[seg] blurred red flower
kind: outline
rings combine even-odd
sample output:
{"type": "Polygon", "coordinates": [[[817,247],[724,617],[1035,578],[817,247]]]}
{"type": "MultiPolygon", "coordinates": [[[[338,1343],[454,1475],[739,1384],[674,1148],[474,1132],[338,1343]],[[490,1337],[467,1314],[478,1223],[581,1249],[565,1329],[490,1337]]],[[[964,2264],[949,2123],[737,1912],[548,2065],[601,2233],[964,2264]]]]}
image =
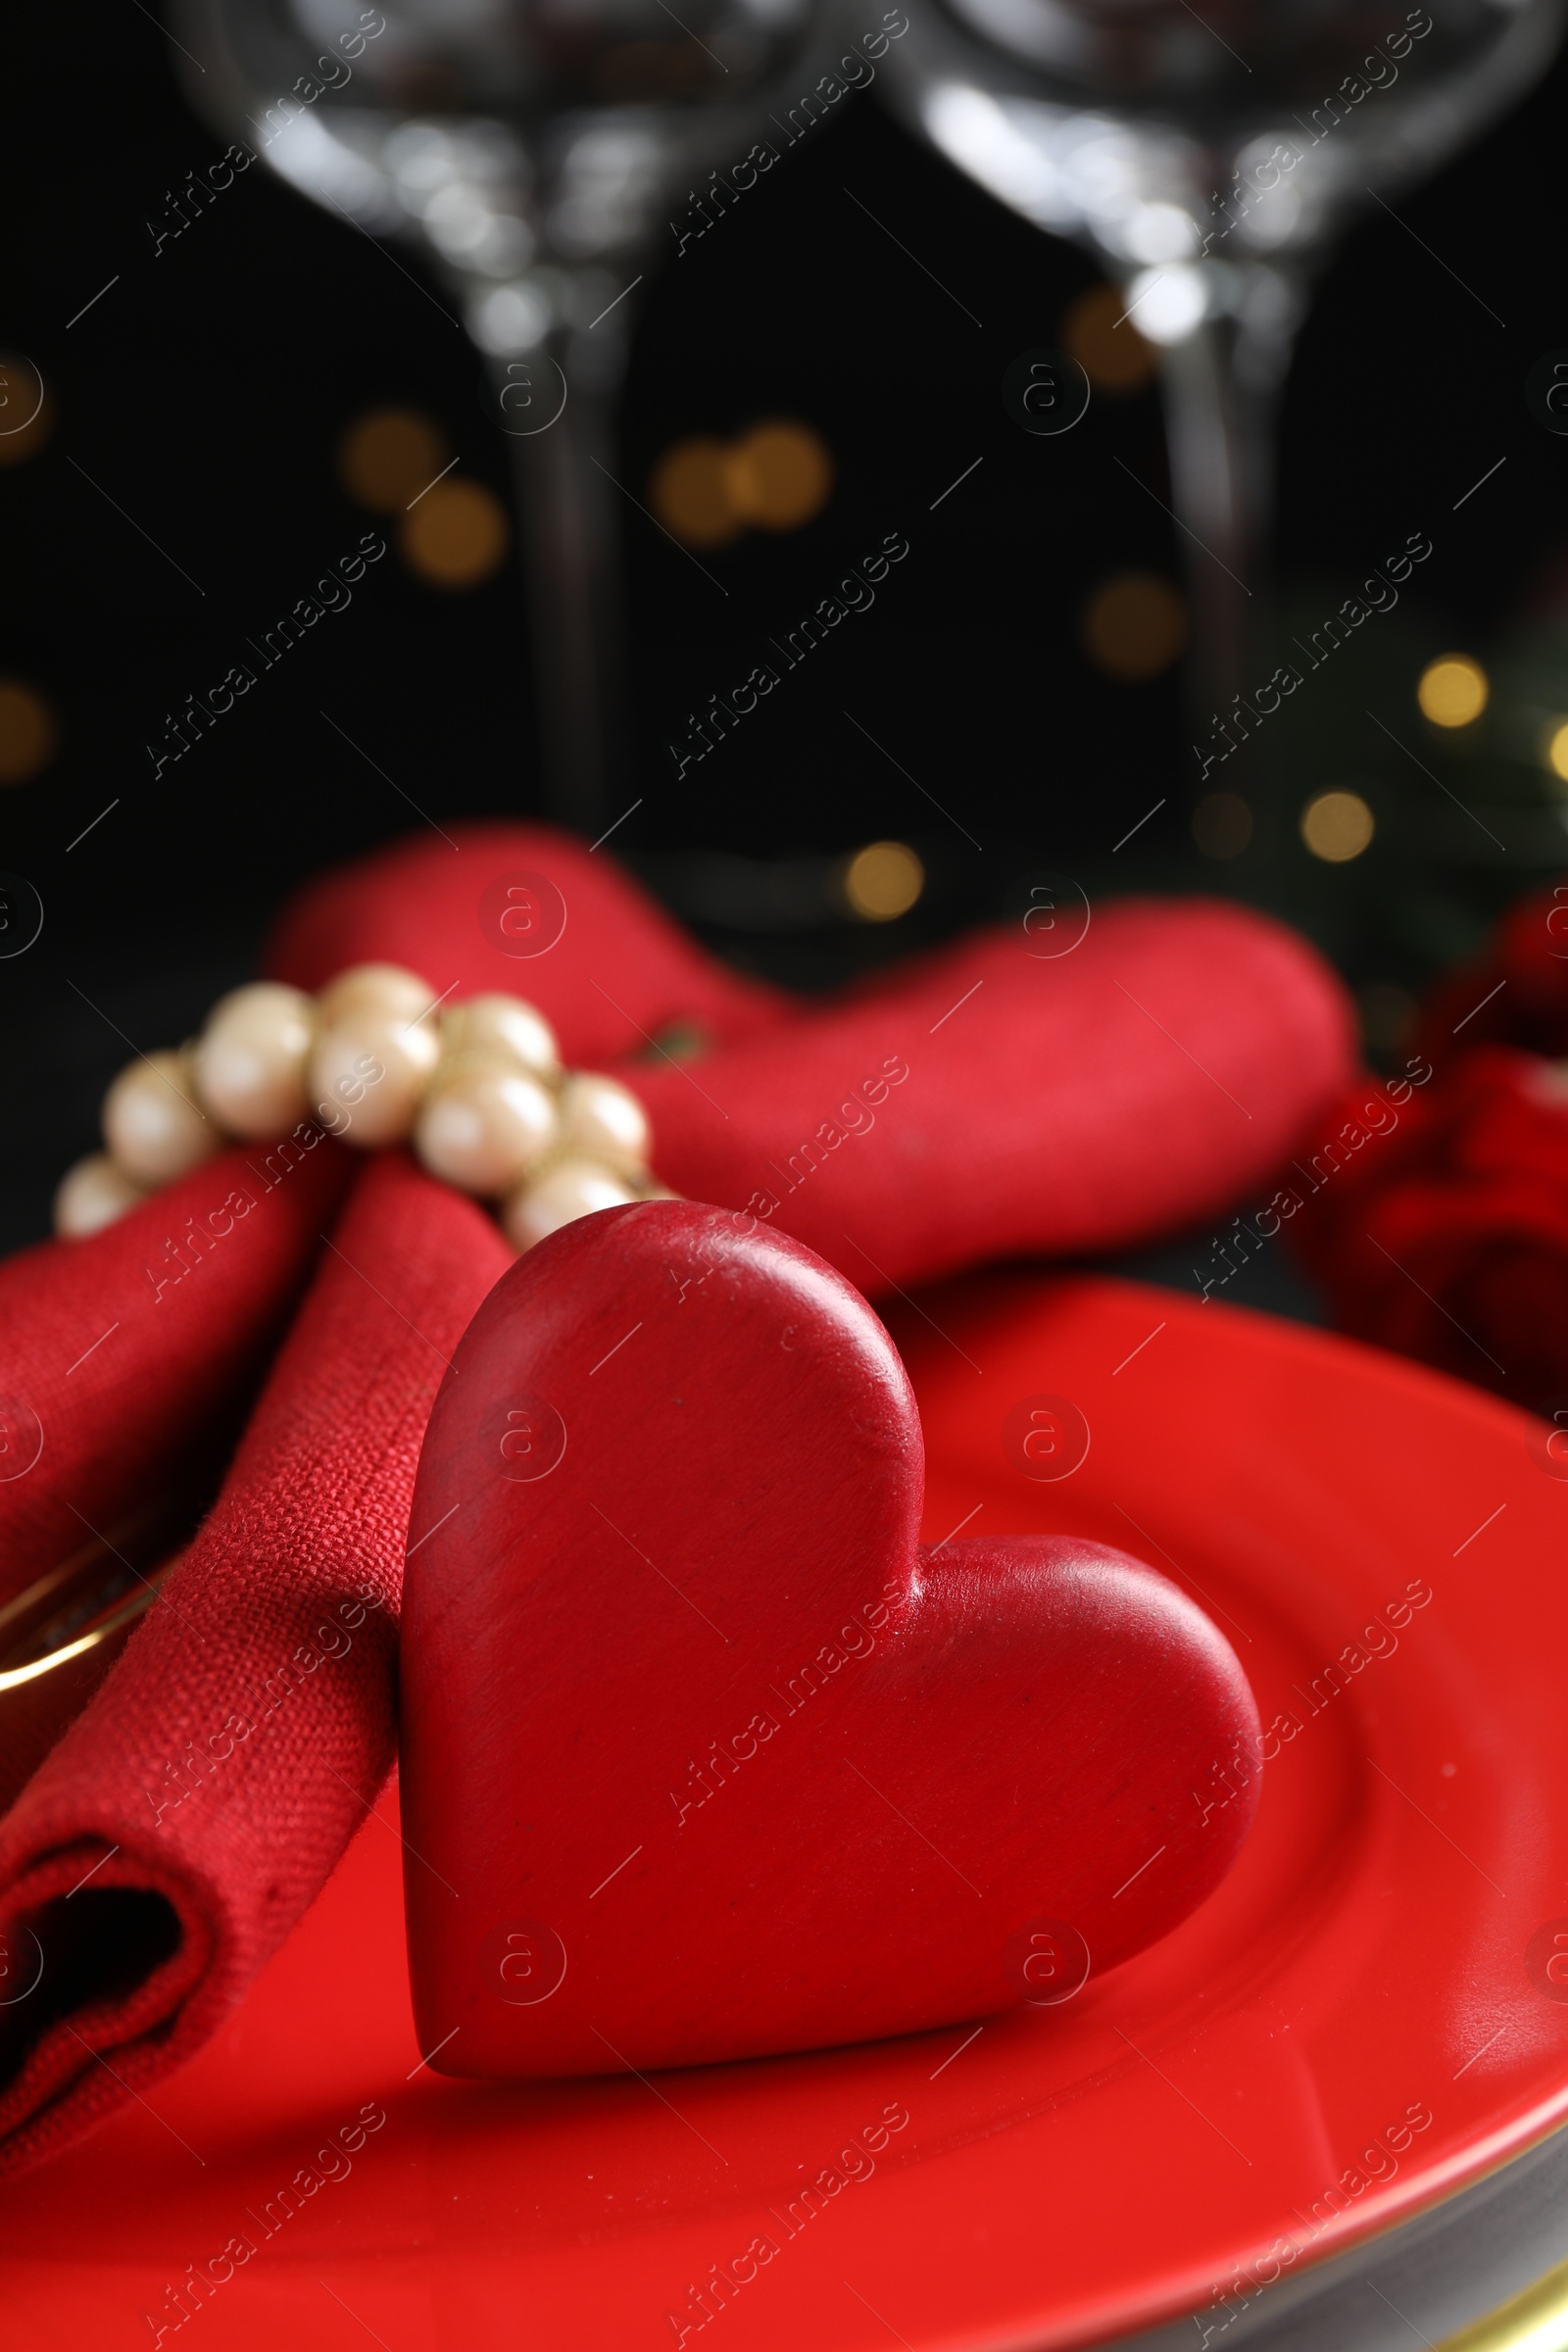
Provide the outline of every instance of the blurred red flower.
{"type": "MultiPolygon", "coordinates": [[[[1488,1388],[1528,1409],[1548,1412],[1568,1395],[1568,1068],[1513,1047],[1487,1044],[1459,1054],[1408,1106],[1385,1150],[1348,1165],[1286,1229],[1345,1330],[1488,1388]]],[[[1563,1047],[1568,1051],[1568,967],[1562,964],[1563,1047]]]]}

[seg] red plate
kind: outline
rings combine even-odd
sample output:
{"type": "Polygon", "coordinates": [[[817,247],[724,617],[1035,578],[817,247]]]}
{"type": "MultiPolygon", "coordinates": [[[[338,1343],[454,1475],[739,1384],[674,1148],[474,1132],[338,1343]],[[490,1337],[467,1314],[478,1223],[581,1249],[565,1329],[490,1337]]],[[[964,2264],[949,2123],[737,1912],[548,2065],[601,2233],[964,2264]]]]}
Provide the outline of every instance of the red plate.
{"type": "Polygon", "coordinates": [[[1532,1454],[1526,1418],[1402,1361],[1249,1313],[1118,1283],[990,1278],[933,1293],[896,1322],[926,1418],[930,1486],[926,1533],[1075,1530],[1162,1559],[1230,1628],[1267,1719],[1289,1712],[1300,1726],[1267,1767],[1259,1820],[1234,1877],[1181,1931],[1062,2007],[855,2050],[666,2075],[528,2087],[463,2084],[421,2071],[406,1999],[397,1840],[388,1802],[225,2033],[192,2067],[78,2150],[7,2190],[0,2293],[15,2338],[42,2348],[173,2343],[182,2301],[206,2352],[341,2347],[687,2346],[876,2348],[1075,2344],[1150,2326],[1304,2266],[1443,2197],[1534,2142],[1568,2109],[1568,1927],[1567,1485],[1532,1454]],[[1008,1408],[1042,1394],[1067,1399],[1088,1422],[1089,1452],[1065,1478],[1027,1478],[1002,1445],[1008,1408]],[[172,2299],[194,2266],[222,2281],[172,2299]],[[386,2119],[344,2155],[363,2109],[386,2119]],[[1433,1595],[1402,1621],[1397,1605],[1413,1583],[1433,1595]]]}

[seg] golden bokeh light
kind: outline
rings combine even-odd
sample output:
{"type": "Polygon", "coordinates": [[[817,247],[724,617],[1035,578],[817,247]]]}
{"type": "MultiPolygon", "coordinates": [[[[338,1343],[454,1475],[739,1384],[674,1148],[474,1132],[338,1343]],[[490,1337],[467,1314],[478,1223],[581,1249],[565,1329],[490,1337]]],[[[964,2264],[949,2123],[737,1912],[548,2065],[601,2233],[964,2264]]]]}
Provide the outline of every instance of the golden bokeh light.
{"type": "Polygon", "coordinates": [[[435,479],[450,457],[446,439],[438,423],[417,411],[389,407],[363,414],[346,428],[337,445],[336,464],[339,479],[351,498],[374,513],[391,513],[404,510],[435,479]]]}
{"type": "Polygon", "coordinates": [[[724,485],[730,510],[741,522],[771,531],[790,531],[812,519],[828,501],[835,477],[832,457],[821,437],[808,426],[789,419],[773,419],[754,426],[729,448],[724,461],[724,485]]]}
{"type": "Polygon", "coordinates": [[[1082,619],[1082,641],[1089,660],[1103,673],[1122,682],[1142,682],[1159,675],[1177,659],[1187,639],[1186,604],[1169,580],[1148,571],[1128,571],[1103,583],[1091,598],[1082,619]]]}
{"type": "Polygon", "coordinates": [[[1471,723],[1485,710],[1491,688],[1483,666],[1467,655],[1453,654],[1435,660],[1423,672],[1417,686],[1417,700],[1422,712],[1433,724],[1446,728],[1457,728],[1471,723]]]}
{"type": "Polygon", "coordinates": [[[53,405],[42,375],[33,363],[17,353],[0,351],[0,466],[21,464],[34,455],[49,439],[53,425],[53,405]]]}
{"type": "Polygon", "coordinates": [[[649,500],[655,516],[674,537],[689,545],[708,548],[722,546],[737,536],[743,525],[731,503],[728,476],[728,449],[717,438],[704,435],[686,438],[665,451],[655,466],[649,484],[649,500]]]}
{"type": "Polygon", "coordinates": [[[708,434],[685,437],[663,452],[651,472],[648,495],[653,513],[664,528],[688,546],[717,549],[731,542],[748,526],[778,533],[799,528],[819,514],[834,488],[834,464],[825,442],[810,426],[789,418],[772,418],[755,425],[729,443],[708,434]]]}
{"type": "Polygon", "coordinates": [[[1555,778],[1568,784],[1568,718],[1551,721],[1544,748],[1545,764],[1555,778]]]}
{"type": "Polygon", "coordinates": [[[428,584],[446,590],[471,589],[490,579],[505,559],[511,536],[510,522],[500,500],[483,483],[450,476],[422,496],[404,518],[399,530],[399,547],[408,566],[428,584]]]}
{"type": "Polygon", "coordinates": [[[1069,306],[1059,330],[1065,350],[1083,368],[1095,389],[1112,393],[1132,393],[1149,383],[1154,371],[1157,354],[1127,315],[1125,297],[1114,287],[1103,285],[1087,288],[1069,306]]]}
{"type": "Polygon", "coordinates": [[[842,881],[844,896],[852,911],[862,920],[876,922],[893,920],[908,911],[918,902],[926,877],[921,859],[906,844],[885,839],[871,843],[851,858],[844,869],[842,881]]]}
{"type": "Polygon", "coordinates": [[[1250,845],[1253,828],[1252,811],[1243,797],[1229,791],[1217,790],[1205,794],[1196,806],[1192,819],[1192,832],[1197,847],[1206,857],[1222,861],[1240,856],[1250,845]]]}
{"type": "Polygon", "coordinates": [[[34,688],[16,678],[0,678],[0,786],[27,782],[45,767],[54,755],[58,740],[58,726],[48,703],[34,688]]]}
{"type": "Polygon", "coordinates": [[[1305,804],[1299,820],[1302,839],[1313,856],[1327,862],[1347,862],[1362,855],[1373,839],[1376,824],[1371,808],[1361,795],[1342,788],[1321,793],[1305,804]]]}

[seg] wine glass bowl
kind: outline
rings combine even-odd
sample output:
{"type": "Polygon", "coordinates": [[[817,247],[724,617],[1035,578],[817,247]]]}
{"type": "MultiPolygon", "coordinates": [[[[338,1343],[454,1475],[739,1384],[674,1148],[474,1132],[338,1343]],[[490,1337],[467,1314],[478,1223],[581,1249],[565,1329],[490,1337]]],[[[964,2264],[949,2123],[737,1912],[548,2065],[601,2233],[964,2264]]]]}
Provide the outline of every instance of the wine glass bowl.
{"type": "Polygon", "coordinates": [[[597,833],[624,778],[612,409],[651,233],[712,166],[731,163],[764,121],[768,93],[810,48],[822,0],[173,0],[192,102],[303,193],[371,236],[416,239],[457,301],[469,334],[490,364],[492,420],[511,439],[529,571],[546,807],[562,820],[597,833]]]}
{"type": "MultiPolygon", "coordinates": [[[[906,122],[961,172],[1039,228],[1089,245],[1123,291],[1126,320],[1162,351],[1171,489],[1186,564],[1193,623],[1185,684],[1196,733],[1267,674],[1273,631],[1266,615],[1273,410],[1312,281],[1347,215],[1425,176],[1515,101],[1545,69],[1561,36],[1565,0],[1436,0],[1396,18],[1393,0],[922,0],[885,68],[884,96],[906,122]]],[[[1264,804],[1277,790],[1249,749],[1247,786],[1264,804]]],[[[1285,836],[1274,808],[1257,830],[1266,857],[1285,836]]]]}
{"type": "Polygon", "coordinates": [[[350,0],[183,0],[182,19],[213,87],[192,93],[238,130],[256,133],[266,162],[313,198],[336,204],[371,232],[417,231],[448,272],[502,281],[537,261],[571,266],[631,256],[686,179],[722,156],[748,107],[801,51],[814,23],[814,0],[684,0],[679,18],[659,0],[389,0],[386,8],[356,8],[350,0]]]}
{"type": "Polygon", "coordinates": [[[1349,205],[1378,187],[1396,189],[1431,172],[1542,73],[1561,33],[1562,0],[1451,0],[1437,17],[1418,7],[1399,20],[1377,0],[1216,0],[1201,15],[1177,0],[929,0],[889,65],[888,82],[906,117],[953,162],[1041,227],[1090,239],[1120,272],[1199,260],[1235,235],[1234,258],[1308,254],[1324,245],[1349,205]],[[1234,214],[1223,202],[1229,187],[1244,198],[1234,214]]]}

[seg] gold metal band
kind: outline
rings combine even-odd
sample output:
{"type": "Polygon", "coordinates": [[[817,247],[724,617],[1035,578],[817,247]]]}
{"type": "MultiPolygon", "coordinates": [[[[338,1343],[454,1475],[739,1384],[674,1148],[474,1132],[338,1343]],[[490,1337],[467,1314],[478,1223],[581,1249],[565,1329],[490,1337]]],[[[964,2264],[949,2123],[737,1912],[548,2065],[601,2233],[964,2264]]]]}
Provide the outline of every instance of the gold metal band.
{"type": "Polygon", "coordinates": [[[160,1571],[147,1576],[137,1570],[110,1580],[122,1588],[95,1603],[94,1588],[103,1586],[106,1565],[129,1566],[105,1541],[96,1539],[67,1560],[46,1573],[0,1609],[0,1694],[36,1681],[94,1648],[141,1615],[157,1594],[160,1571]]]}
{"type": "Polygon", "coordinates": [[[135,1624],[156,1597],[164,1575],[177,1553],[175,1531],[161,1524],[172,1516],[182,1534],[189,1518],[167,1505],[116,1530],[114,1539],[98,1536],[0,1606],[0,1814],[8,1809],[110,1669],[135,1624]]]}
{"type": "Polygon", "coordinates": [[[157,1596],[156,1588],[150,1585],[144,1590],[132,1592],[112,1611],[75,1638],[21,1665],[0,1670],[0,1693],[35,1681],[88,1652],[140,1617],[157,1596]]]}
{"type": "Polygon", "coordinates": [[[1436,2352],[1568,2352],[1568,2261],[1552,2269],[1523,2292],[1446,2340],[1436,2352]]]}

